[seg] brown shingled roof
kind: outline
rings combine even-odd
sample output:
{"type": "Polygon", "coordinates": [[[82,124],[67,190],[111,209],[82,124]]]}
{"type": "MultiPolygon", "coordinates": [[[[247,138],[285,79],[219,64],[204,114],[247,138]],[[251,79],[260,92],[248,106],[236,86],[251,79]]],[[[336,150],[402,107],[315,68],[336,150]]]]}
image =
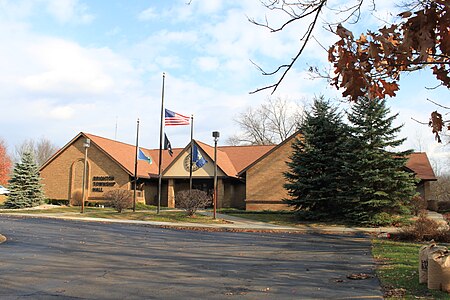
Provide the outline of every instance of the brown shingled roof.
{"type": "MultiPolygon", "coordinates": [[[[270,145],[268,146],[222,146],[218,147],[217,156],[218,166],[227,176],[236,177],[239,172],[253,162],[270,150],[276,146],[270,145]]],[[[134,174],[134,164],[135,146],[94,135],[92,134],[82,133],[113,159],[117,161],[130,175],[134,174]]],[[[140,147],[146,155],[152,157],[153,163],[149,164],[144,161],[138,161],[138,177],[149,177],[149,173],[154,176],[158,174],[158,165],[159,149],[148,149],[140,147]]],[[[183,148],[174,148],[172,158],[167,151],[163,151],[163,163],[162,168],[166,169],[170,164],[183,150],[183,148]]],[[[195,141],[200,148],[212,159],[214,158],[214,147],[199,141],[195,141]]]]}
{"type": "MultiPolygon", "coordinates": [[[[237,177],[237,172],[235,167],[227,154],[219,149],[219,147],[218,146],[217,153],[217,166],[228,176],[233,177],[237,177]]],[[[214,147],[198,141],[195,141],[200,148],[213,160],[214,158],[214,147]]]]}
{"type": "MultiPolygon", "coordinates": [[[[266,145],[262,146],[222,146],[218,147],[217,156],[218,166],[227,176],[236,177],[239,172],[253,162],[270,150],[276,146],[273,145],[266,145]]],[[[113,159],[117,161],[130,175],[134,174],[134,164],[135,146],[116,141],[91,134],[83,133],[87,137],[113,159]]],[[[138,161],[138,177],[149,177],[149,173],[154,176],[158,174],[158,165],[159,149],[147,149],[141,147],[142,151],[148,156],[152,157],[153,163],[149,164],[144,161],[138,161]]],[[[167,151],[163,151],[163,163],[162,168],[166,169],[171,163],[184,149],[182,148],[174,148],[172,158],[167,151]]],[[[195,141],[200,148],[212,159],[214,158],[214,147],[199,141],[195,141]]]]}
{"type": "MultiPolygon", "coordinates": [[[[258,159],[263,155],[276,146],[274,145],[253,145],[249,146],[217,146],[217,158],[218,166],[227,176],[234,177],[238,177],[239,172],[252,163],[258,159]]],[[[197,145],[212,159],[214,159],[214,147],[199,141],[196,141],[197,145]]]]}
{"type": "MultiPolygon", "coordinates": [[[[218,166],[227,176],[236,177],[252,164],[270,152],[275,150],[277,146],[273,145],[257,145],[253,146],[219,146],[217,151],[218,159],[218,166]]],[[[107,155],[114,160],[127,172],[132,176],[134,173],[134,168],[135,146],[105,138],[91,134],[82,132],[73,139],[50,158],[41,168],[42,168],[55,158],[76,140],[83,136],[89,139],[107,155]]],[[[437,180],[426,153],[421,152],[411,154],[405,166],[415,173],[418,178],[422,180],[437,180]]],[[[159,149],[148,149],[140,147],[144,153],[152,158],[153,163],[151,164],[141,160],[138,161],[138,177],[148,178],[157,176],[158,172],[158,167],[159,149]]],[[[172,158],[167,151],[163,150],[163,159],[162,170],[166,169],[179,154],[190,145],[184,148],[174,148],[172,158]]],[[[214,147],[199,141],[195,141],[200,148],[209,156],[211,160],[214,158],[214,147]]]]}
{"type": "Polygon", "coordinates": [[[406,164],[406,167],[413,171],[419,179],[428,181],[432,181],[437,180],[426,153],[422,152],[417,152],[419,153],[412,153],[408,158],[408,160],[406,164]]]}
{"type": "MultiPolygon", "coordinates": [[[[91,139],[91,142],[95,143],[96,145],[114,160],[120,164],[130,175],[134,175],[135,159],[135,145],[132,145],[116,141],[91,134],[84,133],[85,136],[91,139]]],[[[152,164],[142,160],[138,160],[138,177],[144,177],[157,176],[158,172],[159,153],[159,149],[148,149],[140,147],[144,154],[152,158],[152,164]]],[[[180,148],[174,148],[172,158],[166,150],[162,152],[163,169],[170,164],[170,162],[183,150],[180,148]]]]}
{"type": "Polygon", "coordinates": [[[238,173],[239,173],[252,163],[257,160],[271,150],[277,146],[275,145],[251,145],[247,146],[222,146],[217,148],[226,153],[232,162],[234,166],[238,173]]]}

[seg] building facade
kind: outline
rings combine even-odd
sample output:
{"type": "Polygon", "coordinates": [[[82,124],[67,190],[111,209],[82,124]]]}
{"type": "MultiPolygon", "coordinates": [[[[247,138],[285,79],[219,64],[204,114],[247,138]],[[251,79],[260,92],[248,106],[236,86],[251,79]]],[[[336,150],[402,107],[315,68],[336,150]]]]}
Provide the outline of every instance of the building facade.
{"type": "MultiPolygon", "coordinates": [[[[137,162],[136,175],[137,201],[151,205],[156,205],[158,192],[159,149],[141,149],[145,155],[152,158],[152,163],[141,160],[136,161],[136,146],[115,141],[87,133],[80,133],[48,160],[40,169],[46,195],[49,199],[66,200],[75,204],[82,191],[85,156],[87,157],[86,164],[85,190],[86,200],[93,202],[105,200],[103,196],[105,192],[114,189],[121,189],[134,190],[135,166],[137,162]],[[86,139],[90,141],[86,156],[86,139]]],[[[218,147],[217,155],[218,169],[218,208],[234,207],[245,209],[245,181],[238,176],[239,171],[246,167],[275,146],[251,146],[231,147],[218,147]]],[[[173,155],[169,155],[167,151],[162,152],[162,170],[161,205],[170,208],[176,207],[175,196],[178,191],[189,189],[189,178],[190,144],[184,148],[173,148],[173,155]]],[[[208,162],[202,167],[193,166],[192,178],[193,188],[203,190],[212,194],[213,188],[214,164],[214,148],[198,141],[193,141],[201,154],[208,162]]]]}
{"type": "MultiPolygon", "coordinates": [[[[152,162],[141,160],[136,161],[136,146],[81,132],[47,161],[40,169],[46,195],[49,199],[68,200],[73,204],[81,199],[84,178],[86,201],[97,202],[105,201],[104,193],[113,189],[133,190],[136,177],[137,201],[151,205],[157,205],[158,183],[159,149],[141,149],[145,155],[152,158],[152,162]],[[90,144],[88,148],[84,146],[89,138],[90,144]],[[86,176],[84,176],[85,156],[86,158],[86,176]]],[[[250,146],[221,146],[217,148],[218,208],[236,208],[254,211],[261,210],[287,210],[291,209],[282,201],[289,197],[283,186],[285,182],[283,173],[288,171],[286,163],[289,159],[297,133],[293,135],[278,145],[250,146]]],[[[190,144],[183,148],[173,148],[173,155],[169,155],[168,151],[163,151],[161,164],[162,168],[161,205],[170,208],[176,207],[175,195],[180,191],[189,189],[190,182],[189,167],[191,149],[190,144]]],[[[201,169],[194,165],[192,175],[192,187],[213,194],[214,161],[214,147],[198,141],[193,142],[207,162],[201,169]]],[[[436,180],[431,166],[425,153],[415,153],[410,156],[406,168],[419,179],[418,190],[425,199],[429,200],[429,187],[430,181],[436,180]]]]}

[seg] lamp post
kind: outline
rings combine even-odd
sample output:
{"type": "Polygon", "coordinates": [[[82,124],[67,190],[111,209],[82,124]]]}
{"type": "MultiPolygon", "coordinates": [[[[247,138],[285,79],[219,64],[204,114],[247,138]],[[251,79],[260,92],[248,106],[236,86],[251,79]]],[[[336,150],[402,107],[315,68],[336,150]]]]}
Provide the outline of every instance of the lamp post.
{"type": "Polygon", "coordinates": [[[214,184],[213,203],[213,218],[216,219],[217,198],[217,152],[217,144],[220,134],[221,133],[217,131],[213,131],[212,134],[212,135],[214,139],[214,184]]]}
{"type": "Polygon", "coordinates": [[[90,139],[86,138],[85,143],[83,145],[85,149],[84,160],[84,165],[82,181],[82,192],[81,213],[84,213],[84,206],[86,193],[85,192],[86,187],[87,167],[87,159],[88,149],[90,146],[90,139]]]}

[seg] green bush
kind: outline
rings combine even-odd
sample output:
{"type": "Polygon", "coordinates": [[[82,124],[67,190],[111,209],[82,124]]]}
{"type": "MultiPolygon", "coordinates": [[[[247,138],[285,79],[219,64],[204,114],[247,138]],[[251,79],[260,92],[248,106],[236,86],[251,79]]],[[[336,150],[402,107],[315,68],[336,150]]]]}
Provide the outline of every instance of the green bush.
{"type": "Polygon", "coordinates": [[[370,223],[371,225],[378,226],[385,226],[393,224],[395,219],[392,215],[386,212],[380,212],[382,213],[375,214],[372,219],[370,223]]]}

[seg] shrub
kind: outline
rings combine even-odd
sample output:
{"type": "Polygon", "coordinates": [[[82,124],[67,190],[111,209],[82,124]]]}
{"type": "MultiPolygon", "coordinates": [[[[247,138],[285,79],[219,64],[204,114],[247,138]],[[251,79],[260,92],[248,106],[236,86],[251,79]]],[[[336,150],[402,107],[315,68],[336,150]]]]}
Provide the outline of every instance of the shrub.
{"type": "Polygon", "coordinates": [[[431,219],[427,218],[425,214],[420,214],[419,218],[417,219],[415,223],[410,226],[402,228],[398,233],[391,235],[393,239],[397,240],[408,241],[414,241],[419,242],[433,240],[437,242],[444,242],[446,243],[450,242],[450,233],[448,227],[443,227],[437,222],[431,219]]]}
{"type": "Polygon", "coordinates": [[[211,204],[211,198],[206,192],[199,190],[194,189],[190,191],[188,190],[181,191],[177,193],[175,198],[177,207],[185,210],[188,216],[193,216],[197,210],[197,209],[201,208],[205,208],[207,206],[211,204]]]}
{"type": "Polygon", "coordinates": [[[380,212],[382,213],[375,214],[372,218],[370,222],[370,225],[378,226],[382,226],[391,225],[394,221],[394,217],[390,214],[386,212],[380,212]]]}
{"type": "Polygon", "coordinates": [[[76,189],[72,194],[71,200],[70,201],[70,205],[73,206],[81,206],[82,202],[82,190],[80,189],[76,189]]]}
{"type": "Polygon", "coordinates": [[[450,201],[439,201],[438,203],[437,201],[438,208],[438,212],[450,212],[450,201]]]}
{"type": "Polygon", "coordinates": [[[113,207],[117,212],[121,213],[124,209],[129,208],[132,206],[132,200],[133,200],[131,191],[123,189],[115,189],[109,191],[104,194],[105,199],[109,201],[112,208],[113,207]]]}
{"type": "Polygon", "coordinates": [[[47,199],[46,202],[47,203],[52,205],[67,206],[69,205],[69,200],[61,199],[47,199]]]}
{"type": "Polygon", "coordinates": [[[410,204],[411,204],[411,212],[416,216],[418,216],[421,212],[426,210],[427,206],[427,202],[423,197],[418,194],[416,194],[416,195],[412,197],[410,204]]]}

